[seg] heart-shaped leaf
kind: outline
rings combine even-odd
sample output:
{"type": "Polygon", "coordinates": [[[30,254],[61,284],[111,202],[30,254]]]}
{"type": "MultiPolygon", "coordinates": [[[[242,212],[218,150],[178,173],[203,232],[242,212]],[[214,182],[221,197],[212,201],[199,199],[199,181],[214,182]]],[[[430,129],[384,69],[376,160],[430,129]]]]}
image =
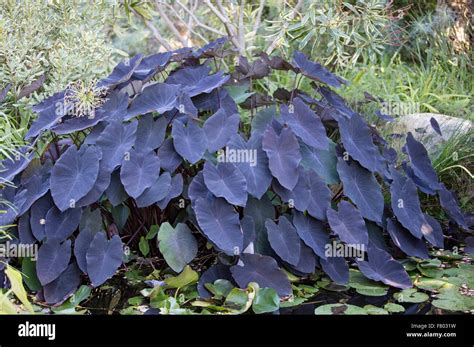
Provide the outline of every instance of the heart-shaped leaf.
{"type": "Polygon", "coordinates": [[[197,198],[194,209],[198,223],[204,234],[220,249],[228,255],[236,255],[241,253],[243,245],[243,235],[240,227],[239,216],[231,205],[221,198],[197,198]]]}
{"type": "Polygon", "coordinates": [[[353,161],[349,163],[340,158],[338,159],[337,169],[344,186],[344,194],[350,198],[357,206],[362,216],[376,222],[381,223],[384,206],[384,201],[380,186],[372,173],[362,167],[356,162],[353,161]]]}
{"type": "Polygon", "coordinates": [[[209,162],[205,162],[203,172],[204,181],[208,189],[217,197],[222,197],[231,204],[241,206],[245,206],[247,201],[247,187],[246,180],[242,173],[237,168],[233,163],[219,163],[215,166],[209,162]]]}
{"type": "Polygon", "coordinates": [[[139,152],[134,149],[130,150],[129,156],[124,158],[120,173],[120,177],[126,192],[132,197],[135,198],[139,197],[145,190],[153,185],[159,177],[160,167],[160,160],[153,151],[147,153],[139,152]]]}
{"type": "Polygon", "coordinates": [[[269,159],[269,167],[272,174],[284,188],[291,190],[296,186],[298,179],[298,166],[301,160],[300,148],[297,139],[290,128],[283,128],[279,136],[275,131],[272,126],[268,126],[263,136],[262,147],[269,159]]]}
{"type": "Polygon", "coordinates": [[[50,181],[51,191],[52,196],[57,207],[62,211],[64,211],[72,207],[93,188],[98,176],[99,168],[100,153],[95,147],[91,146],[77,150],[75,146],[71,146],[59,159],[55,164],[52,169],[50,181]]]}
{"type": "Polygon", "coordinates": [[[37,276],[43,286],[57,279],[68,266],[71,255],[71,240],[67,240],[61,244],[54,241],[44,243],[39,249],[36,266],[37,276]]]}
{"type": "Polygon", "coordinates": [[[96,287],[100,285],[113,276],[122,263],[123,251],[123,245],[119,236],[115,235],[108,241],[104,232],[97,232],[95,235],[86,254],[87,270],[88,274],[93,286],[96,287]]]}
{"type": "Polygon", "coordinates": [[[204,132],[195,121],[189,119],[187,126],[179,120],[174,120],[172,128],[172,134],[174,147],[177,153],[192,164],[194,164],[202,158],[207,148],[207,140],[204,132]]]}
{"type": "Polygon", "coordinates": [[[158,235],[158,244],[160,251],[163,255],[168,265],[176,272],[181,272],[187,264],[193,260],[197,254],[198,248],[197,242],[188,226],[182,223],[178,223],[174,229],[169,223],[162,223],[158,235]]]}
{"type": "Polygon", "coordinates": [[[247,288],[248,284],[255,281],[261,287],[273,288],[277,292],[279,296],[283,296],[290,295],[292,291],[290,282],[284,272],[279,268],[277,263],[273,258],[257,254],[251,254],[243,253],[240,258],[242,262],[231,267],[231,272],[234,279],[241,288],[247,288]]]}

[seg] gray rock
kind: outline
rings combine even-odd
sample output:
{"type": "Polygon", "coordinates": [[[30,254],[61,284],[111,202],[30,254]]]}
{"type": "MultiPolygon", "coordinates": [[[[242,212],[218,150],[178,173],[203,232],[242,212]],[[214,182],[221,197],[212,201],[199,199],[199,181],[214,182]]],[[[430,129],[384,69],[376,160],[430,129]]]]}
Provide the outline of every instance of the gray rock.
{"type": "MultiPolygon", "coordinates": [[[[441,143],[447,141],[455,135],[461,134],[465,134],[472,130],[472,123],[471,121],[445,115],[432,113],[416,113],[396,118],[393,122],[387,124],[387,128],[384,132],[406,135],[408,132],[412,132],[415,139],[423,143],[427,149],[429,153],[433,153],[437,146],[441,143]],[[435,131],[431,125],[430,120],[433,116],[439,124],[441,130],[442,136],[441,136],[435,131]]],[[[405,142],[405,135],[400,139],[393,142],[392,145],[398,151],[405,142]]]]}

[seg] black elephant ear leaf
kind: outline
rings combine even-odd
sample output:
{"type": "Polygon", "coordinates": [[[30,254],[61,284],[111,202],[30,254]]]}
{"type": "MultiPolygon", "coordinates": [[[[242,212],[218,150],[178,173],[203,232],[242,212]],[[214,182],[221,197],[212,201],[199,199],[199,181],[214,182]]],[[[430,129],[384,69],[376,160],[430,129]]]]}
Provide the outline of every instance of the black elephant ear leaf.
{"type": "Polygon", "coordinates": [[[111,177],[112,171],[107,166],[106,161],[102,160],[99,163],[99,171],[97,179],[92,189],[82,198],[77,202],[76,207],[82,207],[87,206],[101,199],[100,198],[109,186],[111,181],[111,177]]]}
{"type": "Polygon", "coordinates": [[[36,266],[36,270],[39,281],[44,286],[56,280],[67,267],[71,257],[71,240],[67,240],[61,244],[54,241],[43,243],[43,245],[39,248],[36,266]]]}
{"type": "Polygon", "coordinates": [[[392,170],[391,174],[393,180],[390,189],[392,210],[400,223],[416,238],[419,239],[425,234],[431,233],[432,229],[429,223],[425,219],[421,209],[420,203],[416,186],[411,179],[404,177],[396,170],[392,170]]]}
{"type": "Polygon", "coordinates": [[[75,292],[81,281],[80,271],[76,263],[71,263],[67,268],[57,279],[50,283],[44,286],[43,290],[45,299],[48,304],[54,304],[62,302],[75,292]]]}
{"type": "Polygon", "coordinates": [[[168,64],[172,55],[172,52],[162,52],[164,53],[159,53],[148,56],[142,59],[140,63],[137,68],[135,68],[132,75],[133,79],[143,80],[147,80],[152,77],[156,73],[162,71],[168,64]]]}
{"type": "Polygon", "coordinates": [[[64,211],[72,207],[93,188],[98,176],[99,168],[100,153],[98,149],[92,146],[84,147],[79,150],[74,146],[70,146],[67,150],[59,159],[52,168],[50,182],[52,196],[55,203],[59,210],[64,211]]]}
{"type": "Polygon", "coordinates": [[[26,140],[38,136],[42,132],[50,129],[57,124],[60,119],[64,116],[66,107],[64,103],[65,92],[61,92],[55,94],[32,108],[34,112],[38,113],[38,117],[32,124],[25,137],[26,140]]]}
{"type": "Polygon", "coordinates": [[[122,62],[117,65],[109,76],[99,81],[97,84],[98,87],[109,88],[113,87],[117,85],[128,81],[131,77],[135,69],[138,67],[142,60],[143,56],[139,54],[128,60],[122,62]]]}
{"type": "Polygon", "coordinates": [[[105,192],[106,195],[112,206],[116,206],[120,204],[128,198],[128,196],[124,188],[120,178],[120,172],[121,171],[117,170],[112,173],[110,183],[108,187],[105,192]]]}
{"type": "Polygon", "coordinates": [[[332,115],[337,121],[340,117],[350,118],[356,114],[346,103],[343,98],[336,93],[330,89],[323,86],[317,88],[318,92],[322,95],[327,105],[322,105],[325,109],[329,105],[335,112],[336,110],[336,115],[332,114],[332,115]]]}
{"type": "Polygon", "coordinates": [[[102,232],[95,233],[95,235],[86,253],[87,271],[88,274],[93,286],[96,287],[100,285],[113,276],[122,263],[123,251],[123,244],[119,236],[115,235],[109,240],[107,240],[106,234],[102,232]]]}
{"type": "Polygon", "coordinates": [[[391,115],[384,114],[381,110],[377,110],[376,112],[375,110],[375,115],[381,119],[388,122],[391,122],[395,120],[396,119],[390,116],[391,115]]]}
{"type": "Polygon", "coordinates": [[[9,83],[1,90],[0,95],[0,103],[2,103],[5,99],[13,84],[9,83]]]}
{"type": "Polygon", "coordinates": [[[189,185],[188,190],[188,195],[191,202],[193,204],[200,198],[208,199],[213,197],[213,195],[209,190],[205,184],[204,179],[203,171],[200,171],[194,177],[189,185]]]}
{"type": "Polygon", "coordinates": [[[432,229],[432,231],[423,235],[426,240],[434,246],[439,248],[444,249],[444,237],[443,232],[441,226],[436,219],[431,216],[427,214],[424,214],[426,220],[430,225],[432,229]]]}
{"type": "Polygon", "coordinates": [[[309,61],[305,54],[301,52],[297,51],[293,54],[293,65],[305,76],[316,81],[326,84],[333,87],[339,88],[343,84],[348,84],[348,82],[341,78],[333,74],[328,70],[321,65],[321,64],[309,61]]]}
{"type": "Polygon", "coordinates": [[[325,229],[324,224],[321,222],[308,216],[306,216],[300,212],[294,212],[293,219],[293,223],[299,236],[304,243],[308,246],[322,259],[326,259],[325,248],[326,245],[329,244],[329,236],[325,229]]]}
{"type": "Polygon", "coordinates": [[[250,282],[257,282],[261,288],[272,288],[277,292],[279,296],[286,296],[291,295],[292,292],[291,285],[286,275],[278,266],[277,262],[272,257],[255,254],[242,253],[240,259],[242,262],[231,267],[231,272],[234,279],[241,288],[246,288],[250,282]]]}
{"type": "Polygon", "coordinates": [[[231,205],[221,198],[214,198],[198,198],[195,202],[194,209],[197,221],[204,234],[220,249],[228,255],[237,255],[242,252],[243,244],[243,234],[241,230],[239,218],[238,214],[231,205]]]}
{"type": "Polygon", "coordinates": [[[165,139],[166,131],[168,123],[165,117],[161,116],[154,120],[152,114],[148,114],[139,118],[137,127],[136,140],[134,146],[136,150],[143,153],[147,153],[160,147],[165,139]]]}
{"type": "Polygon", "coordinates": [[[175,84],[161,83],[156,83],[145,88],[140,95],[137,96],[132,102],[130,106],[125,120],[128,120],[138,115],[145,114],[151,112],[156,112],[161,114],[167,111],[173,110],[173,109],[178,107],[177,102],[178,94],[181,89],[181,86],[175,84]]]}
{"type": "Polygon", "coordinates": [[[32,93],[36,91],[42,87],[46,78],[46,74],[42,74],[40,77],[27,86],[24,87],[20,92],[16,100],[20,100],[21,98],[30,96],[32,93]]]}
{"type": "Polygon", "coordinates": [[[48,212],[54,205],[54,203],[49,193],[38,200],[31,206],[30,213],[30,222],[31,230],[33,234],[38,241],[42,241],[45,237],[46,216],[48,212]]]}
{"type": "Polygon", "coordinates": [[[18,150],[18,155],[8,158],[4,159],[0,164],[0,183],[4,183],[6,181],[11,181],[30,164],[34,157],[34,151],[29,151],[29,147],[25,146],[18,150]]]}
{"type": "Polygon", "coordinates": [[[245,177],[235,165],[231,163],[218,163],[215,167],[211,162],[207,161],[204,165],[203,171],[204,181],[208,189],[217,197],[221,197],[231,204],[241,206],[245,206],[247,201],[247,185],[245,177]]]}
{"type": "Polygon", "coordinates": [[[152,151],[148,153],[138,152],[136,150],[132,149],[127,157],[124,158],[120,173],[121,180],[126,191],[131,197],[136,198],[140,196],[146,189],[152,186],[159,176],[160,166],[160,161],[157,155],[152,151]]]}
{"type": "Polygon", "coordinates": [[[183,179],[182,175],[179,173],[172,177],[171,182],[171,186],[169,191],[165,198],[164,198],[156,203],[159,207],[163,210],[167,207],[169,202],[173,199],[177,197],[182,194],[183,190],[183,179]]]}
{"type": "Polygon", "coordinates": [[[163,199],[167,196],[170,191],[172,178],[169,172],[165,172],[160,175],[152,185],[143,192],[140,196],[136,198],[137,207],[141,208],[150,206],[155,203],[163,199]]]}
{"type": "Polygon", "coordinates": [[[49,172],[45,174],[40,173],[34,174],[27,182],[17,193],[17,195],[20,195],[22,200],[25,201],[21,204],[15,203],[18,210],[18,214],[21,215],[26,212],[30,208],[33,203],[42,197],[47,193],[50,188],[50,184],[49,179],[50,177],[49,172]]]}
{"type": "Polygon", "coordinates": [[[429,258],[428,250],[425,244],[422,240],[416,238],[410,234],[408,230],[404,229],[402,225],[396,221],[388,218],[387,225],[387,230],[396,246],[400,248],[403,252],[410,256],[426,259],[429,258]]]}
{"type": "Polygon", "coordinates": [[[351,157],[360,163],[365,168],[372,172],[376,172],[387,175],[387,170],[384,159],[379,150],[372,140],[372,133],[370,129],[363,119],[359,115],[355,114],[349,119],[341,117],[338,121],[341,138],[345,149],[351,157]]]}
{"type": "Polygon", "coordinates": [[[233,135],[237,134],[240,122],[240,118],[238,114],[234,114],[229,116],[226,114],[225,110],[221,108],[214,114],[206,120],[203,126],[203,129],[206,135],[207,141],[207,148],[210,152],[214,152],[225,146],[229,140],[233,135]]]}
{"type": "Polygon", "coordinates": [[[317,259],[311,248],[307,246],[304,242],[300,241],[300,248],[299,259],[296,265],[287,264],[290,270],[297,275],[300,274],[310,274],[314,273],[316,266],[317,259]]]}
{"type": "Polygon", "coordinates": [[[268,159],[262,148],[261,137],[253,134],[247,143],[240,135],[236,134],[230,140],[227,145],[227,152],[220,155],[230,157],[234,154],[237,155],[237,153],[248,153],[244,160],[237,160],[235,164],[245,177],[247,184],[247,190],[249,194],[259,199],[265,194],[272,181],[272,176],[268,166],[268,159]]]}
{"type": "Polygon", "coordinates": [[[136,140],[137,122],[135,121],[128,124],[123,124],[120,120],[116,120],[109,123],[99,136],[96,142],[97,146],[101,148],[103,156],[102,157],[106,164],[106,168],[112,171],[121,164],[126,153],[130,151],[136,140]]]}
{"type": "Polygon", "coordinates": [[[438,192],[440,203],[443,208],[451,219],[464,229],[469,231],[469,228],[467,224],[464,216],[462,213],[454,193],[450,191],[445,187],[444,183],[440,183],[440,188],[438,192]]]}
{"type": "Polygon", "coordinates": [[[339,178],[336,167],[337,163],[337,158],[335,148],[336,147],[335,143],[329,140],[328,148],[324,150],[311,147],[305,144],[300,142],[301,152],[302,158],[301,165],[306,169],[310,169],[315,171],[320,177],[324,179],[325,183],[329,185],[339,183],[339,178]]]}
{"type": "Polygon", "coordinates": [[[45,224],[45,231],[47,242],[52,241],[58,242],[62,242],[65,240],[76,230],[80,223],[82,212],[81,208],[72,208],[62,212],[56,207],[52,207],[46,215],[45,224]]]}
{"type": "Polygon", "coordinates": [[[419,190],[426,194],[431,195],[436,195],[436,190],[429,187],[429,186],[426,182],[422,180],[417,176],[415,175],[414,171],[410,165],[405,161],[403,161],[402,164],[403,169],[407,177],[408,177],[415,183],[419,190]]]}
{"type": "Polygon", "coordinates": [[[409,132],[406,139],[406,150],[410,160],[414,175],[420,179],[423,183],[427,185],[429,189],[435,190],[439,189],[439,184],[437,175],[434,169],[430,160],[426,149],[423,144],[416,140],[413,136],[411,132],[409,132]]]}
{"type": "Polygon", "coordinates": [[[212,294],[206,289],[205,284],[213,284],[217,279],[227,280],[234,283],[230,269],[230,267],[222,264],[215,264],[208,268],[201,276],[198,283],[197,288],[200,298],[204,299],[208,299],[212,297],[212,294]]]}
{"type": "Polygon", "coordinates": [[[88,250],[95,235],[99,230],[94,230],[88,228],[81,230],[76,238],[74,245],[74,254],[76,258],[77,263],[80,269],[83,273],[87,273],[87,264],[86,255],[88,250]]]}
{"type": "Polygon", "coordinates": [[[269,159],[269,167],[272,174],[284,188],[291,190],[295,187],[298,181],[298,167],[301,160],[300,147],[294,134],[290,128],[282,128],[280,135],[277,134],[271,125],[269,125],[263,135],[262,146],[269,159]]]}
{"type": "Polygon", "coordinates": [[[272,248],[282,260],[292,265],[297,265],[300,257],[300,239],[295,228],[285,216],[280,216],[278,225],[270,219],[265,220],[265,226],[267,231],[268,239],[272,248]]]}
{"type": "Polygon", "coordinates": [[[347,162],[340,158],[338,159],[337,170],[338,172],[344,187],[344,194],[350,198],[357,206],[362,216],[376,222],[381,223],[384,206],[384,201],[380,186],[372,173],[362,167],[356,162],[347,162]]]}
{"type": "Polygon", "coordinates": [[[430,119],[430,123],[432,127],[436,132],[437,133],[441,136],[442,136],[442,134],[440,126],[436,118],[432,117],[430,119]]]}
{"type": "Polygon", "coordinates": [[[177,153],[192,164],[197,163],[203,156],[207,148],[207,140],[204,132],[195,121],[189,120],[187,126],[179,120],[174,120],[172,128],[172,134],[174,147],[177,153]]]}
{"type": "Polygon", "coordinates": [[[160,159],[162,169],[170,172],[174,172],[179,166],[183,162],[182,158],[176,151],[173,144],[173,140],[171,138],[167,138],[158,150],[158,156],[160,159]]]}
{"type": "Polygon", "coordinates": [[[357,260],[360,270],[366,277],[375,281],[380,281],[386,284],[397,288],[404,289],[412,287],[412,281],[401,263],[392,258],[390,254],[378,248],[372,244],[369,244],[368,253],[368,261],[357,260]]]}
{"type": "Polygon", "coordinates": [[[209,93],[227,82],[230,76],[225,76],[222,71],[220,71],[213,75],[209,75],[210,67],[203,65],[195,67],[188,67],[182,68],[174,72],[167,78],[166,82],[172,84],[180,85],[183,91],[191,97],[197,96],[202,93],[209,93]]]}
{"type": "Polygon", "coordinates": [[[322,268],[326,274],[330,277],[333,282],[340,285],[346,285],[349,281],[349,268],[346,261],[343,257],[335,256],[327,256],[327,259],[320,259],[320,263],[322,268]]]}
{"type": "Polygon", "coordinates": [[[320,119],[313,110],[308,107],[301,99],[297,97],[293,101],[293,105],[288,106],[284,105],[281,106],[281,117],[284,122],[289,125],[295,134],[305,143],[309,146],[319,149],[327,149],[329,144],[325,129],[320,119]]]}
{"type": "Polygon", "coordinates": [[[191,55],[195,58],[207,58],[218,57],[222,56],[222,52],[224,44],[228,41],[228,37],[221,37],[207,44],[200,48],[195,49],[191,55]]]}
{"type": "Polygon", "coordinates": [[[270,69],[268,65],[262,59],[257,59],[250,64],[248,60],[245,56],[239,56],[239,60],[238,64],[235,69],[236,72],[242,75],[242,79],[250,78],[255,79],[260,79],[266,76],[270,73],[270,69]]]}
{"type": "Polygon", "coordinates": [[[363,218],[358,210],[350,203],[346,201],[341,201],[338,205],[338,212],[332,209],[328,209],[327,214],[329,224],[332,230],[339,236],[340,240],[348,244],[361,245],[368,246],[368,232],[363,218]]]}

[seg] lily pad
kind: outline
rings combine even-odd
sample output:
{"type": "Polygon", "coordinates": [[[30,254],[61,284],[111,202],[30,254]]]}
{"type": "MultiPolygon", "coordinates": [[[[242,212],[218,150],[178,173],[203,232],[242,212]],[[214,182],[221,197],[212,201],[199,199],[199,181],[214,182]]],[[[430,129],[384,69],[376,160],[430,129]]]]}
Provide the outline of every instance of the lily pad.
{"type": "Polygon", "coordinates": [[[346,304],[328,304],[317,307],[315,310],[315,315],[367,315],[367,311],[364,309],[358,306],[346,304]]]}
{"type": "Polygon", "coordinates": [[[384,309],[389,312],[392,313],[400,313],[405,311],[405,308],[401,305],[393,303],[388,303],[384,305],[384,309]]]}
{"type": "Polygon", "coordinates": [[[474,298],[470,296],[462,294],[456,286],[451,286],[442,289],[436,300],[432,302],[433,306],[444,310],[453,311],[463,311],[474,310],[474,298]]]}
{"type": "Polygon", "coordinates": [[[430,298],[429,297],[426,293],[419,292],[415,289],[411,288],[400,291],[394,294],[394,297],[398,302],[403,303],[421,303],[426,301],[430,298]]]}
{"type": "Polygon", "coordinates": [[[388,311],[383,308],[378,307],[373,305],[366,305],[363,307],[369,315],[388,315],[388,311]]]}
{"type": "Polygon", "coordinates": [[[273,312],[279,309],[279,304],[280,300],[277,293],[274,289],[270,288],[260,288],[257,293],[252,305],[252,310],[257,314],[273,312]]]}

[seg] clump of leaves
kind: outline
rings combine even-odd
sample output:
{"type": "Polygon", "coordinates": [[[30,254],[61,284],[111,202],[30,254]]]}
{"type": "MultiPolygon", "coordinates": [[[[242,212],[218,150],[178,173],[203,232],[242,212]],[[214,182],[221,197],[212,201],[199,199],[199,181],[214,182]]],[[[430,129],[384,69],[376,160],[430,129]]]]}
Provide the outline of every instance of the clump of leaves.
{"type": "MultiPolygon", "coordinates": [[[[34,107],[39,116],[25,135],[33,146],[38,139],[53,139],[39,156],[27,148],[20,159],[3,161],[2,179],[13,181],[17,186],[2,188],[2,198],[15,205],[0,216],[0,225],[19,223],[15,232],[22,243],[40,243],[35,270],[47,303],[59,303],[76,291],[86,276],[94,288],[112,277],[135,250],[169,265],[171,272],[182,273],[164,281],[168,287],[177,288],[198,280],[198,274],[187,265],[195,260],[199,267],[207,268],[198,282],[199,297],[226,296],[227,307],[247,307],[252,292],[247,292],[246,304],[241,293],[251,282],[268,289],[255,302],[255,311],[266,312],[276,307],[273,291],[283,300],[292,295],[291,278],[312,275],[320,267],[338,286],[349,283],[349,265],[357,266],[367,279],[402,289],[412,288],[412,281],[402,265],[391,253],[428,259],[427,242],[442,249],[444,241],[440,224],[420,209],[418,190],[439,196],[442,206],[454,222],[467,230],[467,225],[452,193],[440,184],[423,145],[409,133],[406,139],[407,160],[401,168],[395,166],[397,154],[333,89],[349,83],[296,51],[291,62],[265,55],[253,62],[244,61],[233,71],[222,71],[217,68],[225,50],[226,39],[220,39],[201,48],[188,48],[144,57],[139,55],[119,64],[109,76],[99,81],[96,86],[107,90],[105,100],[91,114],[80,117],[64,113],[68,108],[68,89],[59,92],[34,107]],[[238,105],[226,90],[230,86],[249,85],[253,80],[265,78],[275,69],[285,71],[296,79],[307,78],[313,81],[314,96],[296,90],[281,90],[275,95],[252,94],[238,105]],[[365,258],[326,253],[332,241],[361,247],[367,253],[365,258]],[[248,123],[241,124],[238,107],[251,110],[248,123]],[[217,288],[216,280],[226,280],[236,287],[226,294],[227,286],[217,288]],[[328,138],[328,131],[339,131],[337,144],[328,138]],[[385,202],[381,189],[389,191],[391,201],[385,202]],[[216,259],[212,267],[200,258],[216,259]],[[394,246],[387,246],[386,230],[394,246]]],[[[180,309],[174,298],[159,308],[168,313],[180,309]]],[[[373,282],[359,283],[358,289],[367,292],[374,288],[373,282]]]]}

